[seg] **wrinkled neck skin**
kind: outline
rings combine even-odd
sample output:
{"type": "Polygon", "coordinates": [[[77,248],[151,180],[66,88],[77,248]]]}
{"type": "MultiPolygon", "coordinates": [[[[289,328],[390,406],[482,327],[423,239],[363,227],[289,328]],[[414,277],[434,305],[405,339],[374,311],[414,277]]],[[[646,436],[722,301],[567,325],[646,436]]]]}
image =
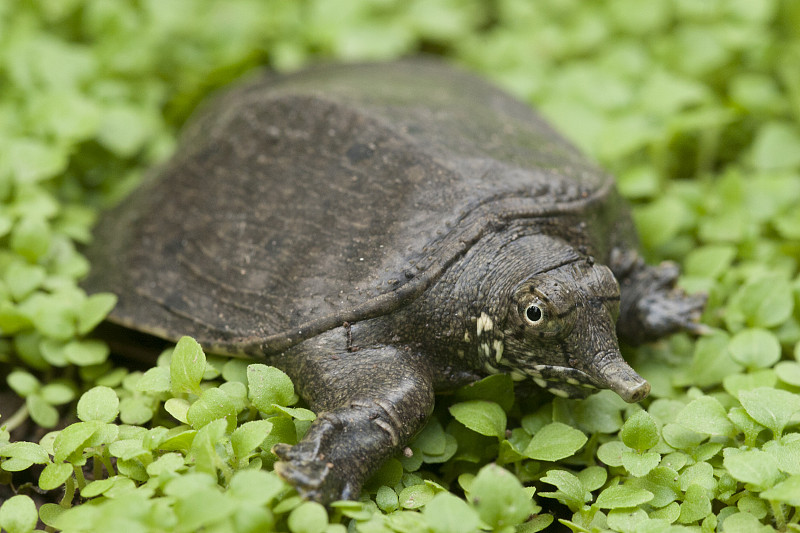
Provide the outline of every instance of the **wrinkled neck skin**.
{"type": "Polygon", "coordinates": [[[591,257],[580,253],[559,238],[543,235],[512,236],[494,233],[480,241],[419,299],[395,317],[399,322],[394,329],[412,346],[418,345],[420,352],[435,354],[436,364],[429,366],[444,369],[436,380],[442,388],[458,384],[456,377],[468,372],[480,375],[508,372],[515,381],[530,379],[560,397],[581,398],[597,389],[610,388],[628,402],[640,401],[649,393],[649,385],[625,363],[620,354],[616,333],[616,321],[619,311],[619,287],[608,267],[595,263],[591,257]]]}

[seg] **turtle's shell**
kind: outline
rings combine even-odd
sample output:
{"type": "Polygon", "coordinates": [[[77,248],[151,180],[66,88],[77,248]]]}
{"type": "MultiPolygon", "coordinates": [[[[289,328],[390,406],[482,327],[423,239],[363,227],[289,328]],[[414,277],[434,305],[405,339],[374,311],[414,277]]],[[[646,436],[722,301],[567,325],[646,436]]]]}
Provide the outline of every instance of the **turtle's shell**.
{"type": "MultiPolygon", "coordinates": [[[[85,285],[90,292],[111,291],[120,297],[110,319],[115,322],[172,340],[187,333],[215,351],[273,353],[336,326],[389,313],[418,296],[481,236],[520,221],[585,219],[592,210],[613,221],[617,203],[612,180],[585,159],[525,105],[478,78],[438,62],[420,60],[386,64],[319,67],[284,77],[268,76],[232,90],[214,101],[188,128],[174,157],[137,191],[101,218],[88,254],[94,268],[85,285]]],[[[593,215],[600,244],[610,229],[593,215]]]]}

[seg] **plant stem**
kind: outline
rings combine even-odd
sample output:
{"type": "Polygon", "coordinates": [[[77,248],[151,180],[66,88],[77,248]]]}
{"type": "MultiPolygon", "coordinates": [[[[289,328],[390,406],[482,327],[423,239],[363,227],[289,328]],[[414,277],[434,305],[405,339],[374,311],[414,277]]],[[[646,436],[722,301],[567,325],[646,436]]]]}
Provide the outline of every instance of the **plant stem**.
{"type": "Polygon", "coordinates": [[[23,404],[12,416],[8,418],[6,424],[5,424],[7,431],[11,432],[18,427],[28,419],[29,413],[27,406],[27,404],[23,404]]]}
{"type": "Polygon", "coordinates": [[[769,501],[775,520],[776,526],[779,531],[786,531],[786,518],[784,514],[782,506],[780,502],[773,500],[769,501]]]}
{"type": "Polygon", "coordinates": [[[75,491],[75,485],[74,478],[71,476],[67,478],[65,485],[65,493],[60,503],[61,506],[65,508],[70,508],[72,504],[72,500],[74,499],[75,491]]]}

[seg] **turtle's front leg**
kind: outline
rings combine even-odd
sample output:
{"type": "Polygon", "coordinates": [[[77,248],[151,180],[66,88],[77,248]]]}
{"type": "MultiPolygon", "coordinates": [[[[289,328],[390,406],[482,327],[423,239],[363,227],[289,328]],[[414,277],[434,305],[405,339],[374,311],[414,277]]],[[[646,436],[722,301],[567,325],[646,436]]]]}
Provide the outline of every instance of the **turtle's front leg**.
{"type": "Polygon", "coordinates": [[[619,337],[629,343],[636,344],[656,339],[683,330],[700,334],[707,328],[697,322],[703,310],[707,298],[705,294],[688,295],[675,285],[680,273],[678,266],[670,261],[654,266],[647,265],[636,251],[613,249],[609,266],[620,284],[621,302],[617,330],[619,337]]]}
{"type": "Polygon", "coordinates": [[[272,451],[281,459],[275,466],[276,472],[293,485],[304,497],[326,504],[336,500],[357,498],[363,483],[386,459],[400,449],[423,426],[433,407],[434,398],[431,380],[420,366],[405,352],[390,345],[332,355],[318,355],[312,360],[302,357],[303,387],[300,392],[316,410],[321,411],[302,440],[294,446],[279,443],[272,451]]]}

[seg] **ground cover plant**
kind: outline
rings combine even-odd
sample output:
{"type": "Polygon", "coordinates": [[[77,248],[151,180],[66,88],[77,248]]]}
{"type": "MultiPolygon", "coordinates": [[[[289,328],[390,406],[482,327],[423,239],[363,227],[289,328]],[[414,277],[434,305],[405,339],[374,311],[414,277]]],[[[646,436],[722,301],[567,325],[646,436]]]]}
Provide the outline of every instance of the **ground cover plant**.
{"type": "Polygon", "coordinates": [[[800,4],[789,0],[601,0],[355,0],[347,3],[310,0],[28,0],[0,3],[0,421],[0,527],[5,531],[153,531],[432,532],[573,530],[636,533],[671,531],[800,531],[800,125],[800,4]],[[324,507],[302,501],[271,471],[273,443],[295,441],[313,419],[282,372],[261,364],[207,355],[188,337],[149,366],[118,358],[89,334],[114,304],[113,295],[85,296],[76,284],[90,267],[80,253],[98,209],[124,196],[148,168],[170,154],[178,128],[205,94],[260,65],[284,71],[318,60],[385,59],[421,51],[443,55],[498,82],[533,105],[618,178],[620,189],[631,201],[646,253],[651,260],[672,259],[684,265],[683,287],[708,291],[707,334],[696,340],[684,335],[624,352],[654,389],[646,402],[629,406],[607,390],[584,400],[564,400],[541,394],[514,396],[510,379],[497,375],[441,398],[427,428],[368,483],[362,500],[324,507]]]}

